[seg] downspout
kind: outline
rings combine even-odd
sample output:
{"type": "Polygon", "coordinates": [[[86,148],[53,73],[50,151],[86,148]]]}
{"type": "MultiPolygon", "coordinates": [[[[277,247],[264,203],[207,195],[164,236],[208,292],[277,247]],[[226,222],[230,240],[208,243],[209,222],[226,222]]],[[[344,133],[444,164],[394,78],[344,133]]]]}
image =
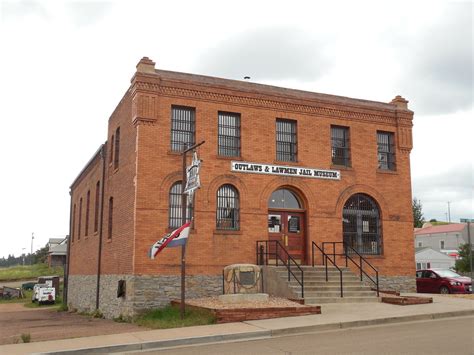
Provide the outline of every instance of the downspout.
{"type": "Polygon", "coordinates": [[[96,297],[96,310],[100,309],[99,308],[100,288],[101,264],[102,237],[103,235],[103,219],[104,203],[105,181],[106,159],[106,144],[103,144],[101,150],[102,170],[101,198],[100,218],[99,235],[98,259],[97,270],[97,274],[96,297]]]}
{"type": "Polygon", "coordinates": [[[63,305],[67,306],[68,294],[68,287],[69,271],[70,255],[70,251],[72,234],[72,223],[74,223],[74,221],[72,221],[72,190],[71,188],[69,192],[70,196],[70,218],[69,231],[69,235],[67,238],[67,248],[66,263],[66,267],[64,271],[64,276],[63,297],[63,305]]]}

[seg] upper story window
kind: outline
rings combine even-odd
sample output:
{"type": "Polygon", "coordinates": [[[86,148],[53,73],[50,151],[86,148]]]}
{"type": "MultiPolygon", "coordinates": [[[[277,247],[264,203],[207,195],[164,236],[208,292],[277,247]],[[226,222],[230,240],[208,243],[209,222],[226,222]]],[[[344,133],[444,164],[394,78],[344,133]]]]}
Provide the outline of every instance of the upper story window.
{"type": "Polygon", "coordinates": [[[116,130],[115,135],[115,141],[114,160],[114,169],[117,169],[119,166],[120,145],[120,128],[119,126],[116,130]]]}
{"type": "Polygon", "coordinates": [[[100,204],[99,200],[100,196],[100,181],[97,181],[96,186],[95,195],[95,199],[94,218],[94,232],[97,232],[98,230],[99,218],[99,208],[100,204]]]}
{"type": "Polygon", "coordinates": [[[116,136],[112,135],[110,140],[109,155],[109,164],[111,164],[113,163],[114,149],[114,143],[115,137],[116,136]]]}
{"type": "Polygon", "coordinates": [[[85,231],[85,235],[86,237],[89,233],[89,224],[90,206],[90,190],[88,190],[86,197],[86,212],[85,231]]]}
{"type": "Polygon", "coordinates": [[[218,112],[218,153],[220,156],[239,157],[240,155],[240,114],[234,113],[222,112],[218,112]]]}
{"type": "Polygon", "coordinates": [[[297,132],[296,121],[284,119],[276,119],[276,158],[278,161],[282,161],[297,162],[297,132]]]}
{"type": "Polygon", "coordinates": [[[109,208],[108,213],[109,211],[108,218],[108,239],[112,239],[113,225],[113,211],[114,205],[113,207],[114,201],[113,197],[110,197],[109,200],[109,208]]]}
{"type": "Polygon", "coordinates": [[[195,109],[191,107],[177,106],[172,106],[171,133],[171,151],[183,151],[185,148],[185,146],[191,146],[195,144],[195,109]]]}
{"type": "Polygon", "coordinates": [[[81,236],[81,232],[82,218],[82,198],[80,198],[79,205],[79,210],[78,227],[78,237],[77,239],[79,240],[81,236]]]}
{"type": "Polygon", "coordinates": [[[378,168],[382,170],[392,170],[392,171],[396,170],[395,152],[394,141],[394,133],[390,132],[377,131],[378,158],[378,168]]]}
{"type": "MultiPolygon", "coordinates": [[[[183,223],[182,222],[182,197],[181,193],[182,187],[182,182],[177,180],[171,187],[169,193],[169,220],[168,224],[169,228],[176,228],[180,227],[183,223]]],[[[190,220],[193,216],[193,209],[192,205],[188,203],[187,210],[186,212],[187,216],[186,220],[190,220]]],[[[188,195],[186,195],[187,203],[188,201],[188,195]]]]}
{"type": "Polygon", "coordinates": [[[332,164],[339,165],[349,167],[351,166],[350,147],[349,132],[349,127],[335,126],[331,126],[331,146],[332,164]]]}
{"type": "Polygon", "coordinates": [[[239,230],[239,215],[240,209],[239,192],[234,186],[229,184],[225,184],[220,187],[217,192],[216,225],[217,229],[224,230],[239,230]]]}

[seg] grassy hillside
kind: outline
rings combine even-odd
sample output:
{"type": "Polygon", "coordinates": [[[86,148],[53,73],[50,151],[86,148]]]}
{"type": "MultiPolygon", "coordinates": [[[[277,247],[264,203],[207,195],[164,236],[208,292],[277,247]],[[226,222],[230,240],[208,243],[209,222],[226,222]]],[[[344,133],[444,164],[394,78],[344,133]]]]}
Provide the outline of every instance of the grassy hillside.
{"type": "Polygon", "coordinates": [[[47,264],[33,264],[35,265],[16,266],[4,268],[0,268],[0,281],[8,281],[21,280],[34,279],[40,276],[45,276],[54,275],[63,276],[64,272],[62,267],[49,268],[47,264]]]}

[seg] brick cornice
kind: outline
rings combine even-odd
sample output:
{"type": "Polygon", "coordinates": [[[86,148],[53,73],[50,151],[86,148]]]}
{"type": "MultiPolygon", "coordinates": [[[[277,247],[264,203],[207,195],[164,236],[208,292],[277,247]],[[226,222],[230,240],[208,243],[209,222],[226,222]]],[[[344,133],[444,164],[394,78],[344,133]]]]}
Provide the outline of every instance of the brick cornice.
{"type": "MultiPolygon", "coordinates": [[[[337,104],[332,102],[327,104],[318,102],[316,106],[306,103],[301,103],[291,102],[292,99],[284,98],[280,100],[268,96],[268,98],[237,95],[213,91],[213,92],[195,88],[186,88],[166,85],[163,81],[157,83],[138,80],[139,78],[135,77],[132,89],[134,93],[139,92],[153,94],[157,94],[170,97],[177,97],[198,100],[218,102],[258,108],[262,108],[306,114],[327,117],[333,117],[343,119],[362,121],[383,123],[393,125],[397,124],[396,107],[393,111],[387,110],[386,111],[376,108],[372,109],[363,107],[359,108],[351,105],[351,110],[343,109],[344,103],[337,104]],[[379,111],[374,113],[364,112],[368,110],[379,111]],[[340,104],[341,108],[333,107],[340,104]]],[[[309,101],[303,99],[299,101],[309,101]]],[[[406,111],[410,115],[410,111],[406,111]]]]}

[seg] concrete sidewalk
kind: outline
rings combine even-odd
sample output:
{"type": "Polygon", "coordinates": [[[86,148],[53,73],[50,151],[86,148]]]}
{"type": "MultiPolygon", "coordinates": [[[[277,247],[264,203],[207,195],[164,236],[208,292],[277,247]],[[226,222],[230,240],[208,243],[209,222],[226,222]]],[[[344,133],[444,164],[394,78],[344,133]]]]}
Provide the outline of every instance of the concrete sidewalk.
{"type": "Polygon", "coordinates": [[[437,295],[425,295],[433,298],[433,303],[429,304],[402,306],[380,303],[352,304],[348,303],[330,304],[322,304],[322,314],[316,315],[272,319],[182,328],[143,331],[130,333],[69,339],[22,344],[0,346],[0,354],[20,354],[37,353],[74,354],[122,352],[185,345],[245,339],[258,339],[300,333],[371,325],[392,323],[460,316],[474,315],[474,300],[437,295]]]}

